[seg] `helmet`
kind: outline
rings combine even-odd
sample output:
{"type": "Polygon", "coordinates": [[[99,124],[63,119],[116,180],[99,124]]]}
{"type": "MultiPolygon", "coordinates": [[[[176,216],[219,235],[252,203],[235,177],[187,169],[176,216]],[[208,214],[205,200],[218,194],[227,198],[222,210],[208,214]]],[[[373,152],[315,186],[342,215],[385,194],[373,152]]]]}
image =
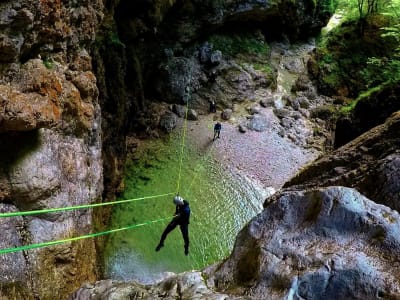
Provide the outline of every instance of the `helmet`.
{"type": "Polygon", "coordinates": [[[183,202],[183,198],[177,195],[177,197],[176,195],[173,199],[173,203],[176,205],[181,205],[185,204],[183,202]]]}

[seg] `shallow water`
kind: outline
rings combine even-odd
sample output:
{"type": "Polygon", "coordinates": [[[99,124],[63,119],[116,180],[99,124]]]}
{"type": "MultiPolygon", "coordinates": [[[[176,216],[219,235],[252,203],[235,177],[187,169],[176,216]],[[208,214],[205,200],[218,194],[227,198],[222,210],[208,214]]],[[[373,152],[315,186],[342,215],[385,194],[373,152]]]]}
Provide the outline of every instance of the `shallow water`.
{"type": "Polygon", "coordinates": [[[135,280],[145,283],[150,283],[160,278],[164,272],[179,272],[201,268],[221,260],[230,254],[237,234],[244,224],[262,210],[262,204],[264,200],[263,191],[239,174],[235,174],[224,168],[213,159],[213,146],[212,142],[201,154],[186,146],[181,157],[181,138],[178,132],[167,141],[158,140],[149,142],[145,150],[141,149],[140,160],[131,161],[127,164],[125,181],[126,191],[121,199],[127,199],[176,192],[179,183],[180,195],[189,201],[192,212],[189,229],[190,241],[190,255],[184,256],[183,240],[178,227],[169,234],[161,251],[155,253],[155,248],[164,229],[175,211],[175,207],[172,202],[173,195],[152,199],[148,199],[114,207],[111,228],[116,228],[167,217],[168,220],[152,224],[115,234],[110,236],[106,248],[106,272],[109,278],[121,280],[135,280]]]}

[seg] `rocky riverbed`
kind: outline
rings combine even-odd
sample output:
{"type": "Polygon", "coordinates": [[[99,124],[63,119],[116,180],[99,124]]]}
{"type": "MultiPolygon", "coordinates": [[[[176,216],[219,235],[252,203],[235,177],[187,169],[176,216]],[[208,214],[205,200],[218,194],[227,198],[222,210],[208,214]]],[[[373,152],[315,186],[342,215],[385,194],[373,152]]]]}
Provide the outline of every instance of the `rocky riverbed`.
{"type": "Polygon", "coordinates": [[[279,134],[279,119],[273,114],[271,109],[263,108],[255,118],[262,118],[266,125],[265,131],[261,132],[252,130],[242,133],[238,130],[238,119],[246,119],[246,116],[233,115],[234,120],[228,121],[224,121],[216,114],[212,114],[204,116],[199,120],[188,124],[188,134],[191,141],[197,144],[199,151],[203,152],[212,147],[213,155],[213,159],[218,163],[229,168],[232,172],[239,173],[253,181],[255,185],[259,185],[268,190],[272,189],[277,190],[302,167],[316,158],[322,153],[316,149],[310,148],[306,149],[297,145],[287,138],[283,137],[279,134]],[[222,128],[220,138],[213,141],[213,127],[217,119],[222,123],[222,128]]]}

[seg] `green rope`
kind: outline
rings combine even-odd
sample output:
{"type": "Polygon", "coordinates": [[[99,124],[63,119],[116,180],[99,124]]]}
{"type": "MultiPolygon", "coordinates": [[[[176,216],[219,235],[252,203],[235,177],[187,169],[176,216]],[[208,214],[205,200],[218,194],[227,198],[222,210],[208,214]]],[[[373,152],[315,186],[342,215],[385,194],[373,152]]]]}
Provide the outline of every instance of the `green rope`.
{"type": "Polygon", "coordinates": [[[183,159],[184,148],[185,144],[185,140],[187,129],[187,118],[189,101],[187,101],[186,106],[185,116],[184,121],[183,131],[181,145],[180,162],[178,175],[177,186],[176,194],[178,194],[180,189],[181,174],[183,159]]]}
{"type": "Polygon", "coordinates": [[[121,200],[116,201],[99,203],[83,205],[74,206],[58,208],[54,208],[39,210],[16,212],[2,213],[0,214],[0,218],[5,217],[26,216],[31,215],[35,215],[39,214],[57,212],[62,211],[66,211],[82,209],[102,206],[111,205],[130,202],[143,200],[146,199],[156,198],[166,196],[172,195],[175,193],[166,193],[168,194],[163,194],[152,196],[148,196],[137,198],[121,200]]]}
{"type": "MultiPolygon", "coordinates": [[[[196,171],[196,168],[199,171],[200,169],[200,167],[202,167],[207,159],[208,159],[212,152],[213,148],[215,144],[213,143],[207,153],[200,161],[196,166],[194,170],[196,171]]],[[[187,190],[186,191],[185,195],[188,195],[191,188],[199,173],[200,172],[196,172],[195,171],[195,175],[194,175],[190,184],[187,190]]]]}
{"type": "Polygon", "coordinates": [[[60,244],[79,240],[89,238],[100,236],[117,232],[131,229],[163,221],[170,218],[163,218],[161,219],[153,220],[138,224],[128,226],[110,230],[96,233],[89,234],[71,238],[53,241],[34,244],[26,245],[18,247],[14,247],[10,248],[0,249],[0,255],[15,252],[39,248],[51,246],[60,244]]]}

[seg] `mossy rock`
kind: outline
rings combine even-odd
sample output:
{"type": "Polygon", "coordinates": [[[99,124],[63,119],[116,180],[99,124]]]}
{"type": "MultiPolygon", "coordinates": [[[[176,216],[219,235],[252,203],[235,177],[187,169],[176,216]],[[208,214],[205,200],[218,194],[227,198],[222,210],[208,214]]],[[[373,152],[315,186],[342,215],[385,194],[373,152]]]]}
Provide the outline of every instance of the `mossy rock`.
{"type": "Polygon", "coordinates": [[[348,91],[348,94],[342,96],[356,98],[360,92],[374,86],[380,85],[393,77],[393,73],[396,69],[392,62],[395,57],[396,44],[393,39],[384,39],[382,27],[389,26],[394,21],[390,16],[382,15],[372,15],[367,18],[364,34],[360,34],[358,22],[356,19],[346,21],[335,28],[319,41],[317,50],[313,58],[315,61],[309,64],[309,69],[318,81],[318,87],[321,92],[327,95],[338,95],[340,91],[348,91]]]}
{"type": "Polygon", "coordinates": [[[324,120],[328,120],[336,116],[337,116],[338,113],[334,105],[323,105],[312,110],[311,113],[311,117],[314,118],[318,118],[324,120]]]}
{"type": "Polygon", "coordinates": [[[220,50],[223,54],[228,56],[235,57],[245,56],[246,58],[249,56],[256,60],[260,59],[264,59],[270,55],[270,48],[268,44],[264,39],[261,33],[241,33],[232,35],[224,34],[216,34],[211,36],[209,40],[213,45],[213,50],[220,50]]]}

